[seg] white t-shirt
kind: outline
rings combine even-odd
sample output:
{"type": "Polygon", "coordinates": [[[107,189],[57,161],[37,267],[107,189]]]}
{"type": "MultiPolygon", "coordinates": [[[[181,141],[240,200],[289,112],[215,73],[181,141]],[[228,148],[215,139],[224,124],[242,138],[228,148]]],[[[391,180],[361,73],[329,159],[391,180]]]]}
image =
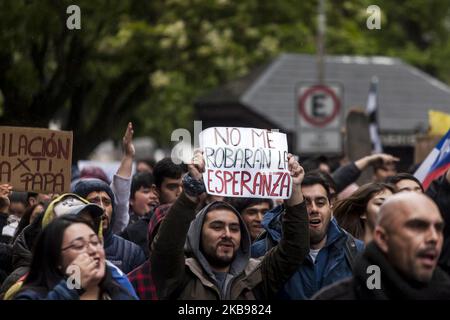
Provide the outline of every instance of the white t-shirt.
{"type": "Polygon", "coordinates": [[[15,216],[16,215],[9,215],[7,221],[7,223],[2,230],[2,236],[6,236],[13,237],[20,221],[20,218],[15,216]]]}
{"type": "Polygon", "coordinates": [[[310,249],[310,250],[309,254],[311,258],[313,261],[314,264],[316,259],[316,258],[320,250],[321,249],[310,249]]]}

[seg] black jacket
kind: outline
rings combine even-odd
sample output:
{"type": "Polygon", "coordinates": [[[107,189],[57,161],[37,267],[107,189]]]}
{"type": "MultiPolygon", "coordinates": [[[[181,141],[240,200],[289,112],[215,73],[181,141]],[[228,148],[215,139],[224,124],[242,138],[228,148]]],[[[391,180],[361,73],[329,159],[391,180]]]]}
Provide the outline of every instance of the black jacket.
{"type": "Polygon", "coordinates": [[[368,244],[364,253],[356,262],[354,270],[354,276],[338,282],[319,291],[312,299],[319,300],[425,300],[450,300],[450,277],[438,267],[434,271],[432,278],[429,283],[425,284],[416,282],[403,276],[397,272],[387,260],[379,248],[373,242],[368,244]],[[376,284],[375,277],[377,271],[368,268],[372,266],[379,266],[379,288],[375,287],[369,288],[369,284],[376,284]]]}
{"type": "Polygon", "coordinates": [[[31,249],[42,229],[42,224],[43,214],[39,214],[30,225],[26,226],[17,237],[12,246],[12,273],[10,273],[3,283],[0,289],[0,296],[3,296],[8,290],[14,284],[23,276],[28,273],[30,264],[31,264],[32,254],[31,249]]]}
{"type": "Polygon", "coordinates": [[[445,223],[444,232],[443,230],[444,238],[444,243],[441,254],[439,262],[440,267],[450,275],[450,184],[446,178],[446,174],[437,179],[432,182],[426,192],[426,194],[432,198],[437,205],[440,211],[445,223]]]}
{"type": "Polygon", "coordinates": [[[2,284],[5,279],[6,279],[8,275],[12,270],[12,246],[8,244],[2,243],[0,243],[0,284],[2,284]]]}
{"type": "Polygon", "coordinates": [[[4,212],[0,212],[0,243],[10,243],[11,239],[11,237],[9,236],[2,235],[2,231],[4,227],[8,225],[8,214],[4,212]]]}
{"type": "Polygon", "coordinates": [[[23,231],[17,238],[12,247],[12,267],[14,271],[10,273],[3,283],[0,289],[0,294],[3,296],[9,288],[13,285],[23,276],[28,273],[29,269],[29,265],[31,264],[32,255],[29,243],[25,240],[27,239],[26,234],[33,228],[28,225],[23,231]]]}
{"type": "Polygon", "coordinates": [[[450,184],[446,178],[446,173],[444,175],[437,179],[432,182],[426,191],[426,194],[433,199],[439,208],[445,222],[444,234],[444,238],[450,238],[450,184]]]}
{"type": "Polygon", "coordinates": [[[126,228],[121,235],[124,239],[128,240],[140,246],[144,253],[147,260],[149,256],[148,232],[148,226],[152,212],[143,217],[138,219],[134,222],[129,224],[126,228]]]}
{"type": "Polygon", "coordinates": [[[213,202],[196,214],[197,205],[187,198],[183,191],[170,209],[159,229],[158,233],[153,242],[150,260],[153,278],[160,298],[164,300],[168,298],[186,300],[200,299],[207,300],[226,299],[230,300],[243,299],[247,300],[262,299],[269,299],[275,295],[303,261],[309,251],[309,226],[307,210],[304,202],[293,207],[287,207],[283,222],[284,236],[280,243],[259,260],[250,258],[250,237],[239,213],[233,207],[229,207],[236,215],[240,221],[241,229],[241,243],[222,284],[213,272],[209,263],[201,251],[201,230],[206,215],[213,202]]]}
{"type": "Polygon", "coordinates": [[[340,193],[342,191],[351,184],[355,182],[359,177],[361,173],[361,172],[355,164],[354,162],[349,163],[349,164],[342,166],[333,172],[331,175],[336,186],[336,193],[340,193]]]}
{"type": "Polygon", "coordinates": [[[146,261],[145,256],[141,248],[137,245],[132,242],[112,233],[107,233],[104,238],[104,246],[106,259],[118,267],[123,272],[127,274],[140,265],[146,261]]]}

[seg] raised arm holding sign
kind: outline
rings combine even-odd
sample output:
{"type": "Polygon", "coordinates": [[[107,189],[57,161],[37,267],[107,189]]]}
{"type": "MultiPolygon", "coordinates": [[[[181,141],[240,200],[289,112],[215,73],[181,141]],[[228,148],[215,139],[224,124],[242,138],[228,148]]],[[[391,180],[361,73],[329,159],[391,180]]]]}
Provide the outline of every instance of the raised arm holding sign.
{"type": "Polygon", "coordinates": [[[282,221],[283,236],[279,244],[263,257],[257,260],[249,258],[250,236],[240,213],[231,205],[222,201],[212,202],[199,211],[195,210],[206,189],[202,181],[207,165],[206,154],[202,151],[195,151],[192,163],[188,164],[189,174],[183,178],[183,191],[165,217],[153,242],[150,260],[152,272],[159,298],[189,300],[197,299],[208,300],[238,300],[269,299],[274,297],[303,261],[309,252],[309,219],[301,188],[305,172],[292,155],[286,154],[286,168],[292,191],[289,199],[285,201],[286,206],[282,221]],[[215,276],[220,274],[224,277],[215,276]]]}
{"type": "Polygon", "coordinates": [[[286,134],[263,129],[226,127],[215,127],[206,129],[200,133],[200,146],[204,152],[205,170],[203,177],[208,194],[235,197],[244,197],[286,199],[290,198],[292,187],[292,181],[288,168],[288,155],[286,134]]]}
{"type": "MultiPolygon", "coordinates": [[[[301,184],[303,180],[305,174],[304,170],[300,165],[295,159],[293,155],[289,153],[287,156],[288,160],[288,170],[293,186],[291,194],[289,199],[286,199],[286,205],[290,206],[294,206],[304,201],[303,196],[301,190],[301,184]]],[[[202,180],[206,167],[206,163],[204,159],[204,153],[200,150],[196,150],[191,164],[188,165],[189,176],[198,184],[202,184],[202,180]]],[[[198,201],[197,197],[201,195],[200,190],[197,195],[186,193],[186,195],[191,201],[196,202],[198,201]]]]}
{"type": "Polygon", "coordinates": [[[51,130],[40,128],[10,127],[0,127],[0,183],[10,183],[16,191],[29,191],[47,193],[63,193],[70,191],[72,152],[72,143],[73,137],[72,132],[51,130]]]}

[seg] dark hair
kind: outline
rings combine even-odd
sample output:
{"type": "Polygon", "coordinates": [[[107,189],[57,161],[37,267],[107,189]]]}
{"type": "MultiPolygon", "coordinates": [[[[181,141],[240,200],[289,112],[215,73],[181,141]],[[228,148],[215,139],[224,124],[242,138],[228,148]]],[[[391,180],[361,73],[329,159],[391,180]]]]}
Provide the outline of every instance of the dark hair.
{"type": "Polygon", "coordinates": [[[306,173],[316,170],[318,170],[321,164],[324,164],[330,167],[330,171],[331,170],[331,166],[330,161],[327,156],[323,155],[318,155],[320,156],[311,157],[306,159],[301,162],[301,166],[302,166],[306,173]]]}
{"type": "Polygon", "coordinates": [[[28,205],[27,199],[28,193],[26,192],[20,192],[14,191],[8,196],[11,202],[18,202],[22,203],[26,208],[28,205]]]}
{"type": "Polygon", "coordinates": [[[30,219],[32,214],[36,207],[40,205],[44,208],[42,212],[46,212],[45,211],[46,206],[42,203],[37,203],[27,208],[19,223],[12,240],[12,244],[25,227],[27,227],[30,223],[30,219]]]}
{"type": "Polygon", "coordinates": [[[399,173],[394,176],[388,177],[386,182],[391,184],[396,185],[399,181],[404,180],[410,180],[416,182],[420,187],[423,193],[424,191],[424,189],[421,182],[414,176],[412,174],[406,173],[399,173]]]}
{"type": "Polygon", "coordinates": [[[301,165],[305,171],[305,173],[307,173],[314,170],[318,169],[320,164],[317,160],[318,159],[313,158],[309,158],[301,162],[301,165]]]}
{"type": "Polygon", "coordinates": [[[310,174],[315,174],[319,176],[328,184],[328,188],[330,189],[330,194],[335,195],[335,194],[337,191],[337,187],[335,182],[330,174],[322,171],[318,169],[311,171],[310,174]]]}
{"type": "Polygon", "coordinates": [[[45,227],[38,236],[35,244],[33,250],[32,260],[30,266],[30,270],[24,282],[23,288],[30,287],[40,288],[50,290],[62,280],[65,275],[58,267],[61,262],[61,247],[65,231],[68,227],[76,223],[82,223],[90,227],[95,232],[93,226],[83,219],[74,215],[69,214],[56,218],[45,227]]]}
{"type": "Polygon", "coordinates": [[[164,179],[164,178],[179,179],[182,175],[185,170],[184,170],[182,165],[178,165],[172,162],[171,158],[164,158],[156,163],[155,168],[154,166],[153,172],[156,188],[160,188],[164,179]]]}
{"type": "Polygon", "coordinates": [[[6,209],[7,212],[8,210],[8,206],[9,208],[10,201],[8,197],[5,197],[1,196],[0,199],[0,210],[2,209],[6,209]]]}
{"type": "Polygon", "coordinates": [[[368,183],[358,188],[352,195],[347,198],[337,202],[334,207],[333,214],[339,225],[355,237],[361,239],[364,237],[365,225],[360,217],[365,213],[368,203],[373,196],[384,190],[389,190],[393,193],[396,193],[396,187],[390,184],[378,182],[371,183],[368,183]]]}
{"type": "MultiPolygon", "coordinates": [[[[20,233],[21,234],[17,234],[17,237],[23,235],[24,240],[27,247],[31,250],[34,246],[37,239],[42,229],[42,222],[44,215],[44,213],[39,213],[33,222],[31,223],[23,229],[20,233]]],[[[14,243],[13,241],[13,245],[14,247],[14,243]]]]}
{"type": "MultiPolygon", "coordinates": [[[[33,250],[33,254],[29,272],[24,281],[22,288],[19,292],[29,289],[47,292],[60,282],[65,276],[63,272],[57,267],[60,265],[62,257],[61,252],[61,246],[63,241],[65,230],[70,226],[76,223],[82,223],[89,227],[96,233],[96,231],[90,223],[84,219],[75,215],[69,214],[55,219],[46,226],[39,235],[33,250]]],[[[113,299],[116,294],[129,295],[128,291],[123,288],[114,281],[107,267],[105,269],[105,276],[100,283],[99,286],[102,292],[107,292],[113,299]]]]}
{"type": "Polygon", "coordinates": [[[148,172],[140,172],[142,173],[137,173],[133,176],[131,184],[130,199],[134,199],[135,193],[137,191],[142,187],[145,188],[151,188],[154,183],[154,178],[152,174],[148,172]]]}
{"type": "Polygon", "coordinates": [[[331,179],[326,178],[326,177],[323,172],[313,171],[306,173],[304,178],[302,182],[302,186],[311,186],[317,184],[319,184],[323,186],[323,187],[326,191],[329,202],[331,202],[331,189],[333,188],[332,183],[334,184],[334,181],[330,178],[331,179]]]}
{"type": "Polygon", "coordinates": [[[151,159],[140,159],[136,160],[136,168],[139,163],[144,163],[150,167],[153,168],[155,165],[155,161],[151,159]]]}
{"type": "Polygon", "coordinates": [[[263,198],[231,198],[226,200],[226,202],[230,203],[238,212],[242,214],[242,213],[246,208],[263,203],[268,203],[270,211],[273,207],[273,202],[271,199],[263,198]]]}
{"type": "Polygon", "coordinates": [[[245,224],[242,219],[239,218],[240,215],[237,211],[234,206],[233,207],[230,203],[223,201],[215,201],[210,204],[205,215],[205,219],[209,212],[213,211],[214,210],[226,210],[235,213],[238,218],[240,226],[242,232],[243,229],[247,230],[247,228],[245,224]]]}
{"type": "Polygon", "coordinates": [[[28,192],[27,195],[27,203],[29,203],[30,198],[36,198],[38,197],[38,193],[34,192],[28,192]]]}

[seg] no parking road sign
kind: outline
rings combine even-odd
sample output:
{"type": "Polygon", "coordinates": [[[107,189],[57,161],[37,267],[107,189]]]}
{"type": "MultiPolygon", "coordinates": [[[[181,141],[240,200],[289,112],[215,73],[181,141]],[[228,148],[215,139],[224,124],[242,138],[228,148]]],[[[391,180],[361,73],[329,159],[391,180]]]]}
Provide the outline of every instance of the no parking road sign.
{"type": "Polygon", "coordinates": [[[341,102],[342,91],[341,86],[337,84],[319,85],[309,85],[300,85],[297,94],[297,125],[297,148],[300,153],[340,153],[342,149],[341,136],[340,129],[342,121],[342,100],[341,102]]]}

